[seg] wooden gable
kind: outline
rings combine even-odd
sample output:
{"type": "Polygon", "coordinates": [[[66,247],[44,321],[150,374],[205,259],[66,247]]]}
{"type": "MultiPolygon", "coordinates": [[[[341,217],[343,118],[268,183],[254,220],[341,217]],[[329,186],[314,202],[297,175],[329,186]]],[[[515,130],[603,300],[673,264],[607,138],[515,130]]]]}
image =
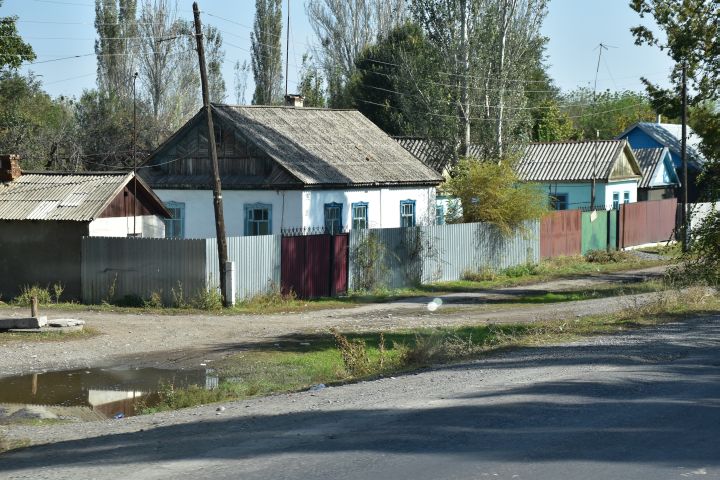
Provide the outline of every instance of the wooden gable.
{"type": "MultiPolygon", "coordinates": [[[[212,171],[205,115],[202,111],[192,119],[162,146],[146,163],[142,175],[153,188],[203,189],[212,187],[212,171]]],[[[223,188],[232,189],[247,189],[267,187],[280,188],[289,186],[297,188],[301,183],[286,171],[276,162],[235,129],[229,127],[218,117],[214,115],[215,135],[219,169],[223,188]]]]}
{"type": "Polygon", "coordinates": [[[628,179],[639,177],[641,177],[642,173],[637,161],[634,156],[631,149],[627,145],[622,150],[618,156],[615,163],[612,168],[609,178],[610,181],[628,179]]]}

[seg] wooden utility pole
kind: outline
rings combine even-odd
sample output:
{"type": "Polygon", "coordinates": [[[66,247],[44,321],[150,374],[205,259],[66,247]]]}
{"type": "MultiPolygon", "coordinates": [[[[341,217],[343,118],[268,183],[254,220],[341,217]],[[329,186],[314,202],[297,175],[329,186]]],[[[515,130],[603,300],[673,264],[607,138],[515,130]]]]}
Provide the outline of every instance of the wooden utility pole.
{"type": "Polygon", "coordinates": [[[231,299],[227,298],[228,292],[226,278],[227,256],[227,245],[223,212],[222,194],[215,138],[215,133],[209,96],[209,91],[200,14],[197,2],[193,2],[195,34],[199,59],[203,104],[206,113],[207,123],[207,134],[211,159],[213,179],[213,194],[220,277],[219,282],[224,306],[230,306],[231,299]]]}
{"type": "Polygon", "coordinates": [[[688,211],[688,177],[687,154],[687,64],[684,63],[682,69],[682,107],[681,148],[681,158],[683,177],[682,194],[682,211],[681,215],[682,231],[682,251],[687,253],[688,249],[689,226],[688,211]]]}
{"type": "Polygon", "coordinates": [[[290,0],[287,0],[287,20],[286,43],[286,58],[285,81],[285,96],[289,95],[288,94],[288,84],[289,62],[289,51],[290,29],[290,0]]]}

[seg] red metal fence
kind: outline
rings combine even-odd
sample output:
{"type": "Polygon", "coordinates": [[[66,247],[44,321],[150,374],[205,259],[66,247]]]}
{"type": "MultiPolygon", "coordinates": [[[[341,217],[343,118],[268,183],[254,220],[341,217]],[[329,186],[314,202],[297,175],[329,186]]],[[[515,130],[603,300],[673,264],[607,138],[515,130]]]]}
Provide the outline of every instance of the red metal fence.
{"type": "Polygon", "coordinates": [[[621,205],[619,214],[618,245],[621,248],[666,241],[672,239],[676,224],[677,198],[661,200],[630,203],[621,205]]]}
{"type": "Polygon", "coordinates": [[[582,233],[581,210],[566,210],[552,212],[541,220],[540,229],[540,251],[541,259],[550,258],[559,256],[580,255],[581,251],[582,233]]]}
{"type": "Polygon", "coordinates": [[[327,297],[345,293],[348,285],[348,248],[349,238],[348,234],[332,235],[323,235],[283,237],[281,241],[281,283],[283,292],[287,293],[292,290],[300,298],[312,298],[327,297]]]}

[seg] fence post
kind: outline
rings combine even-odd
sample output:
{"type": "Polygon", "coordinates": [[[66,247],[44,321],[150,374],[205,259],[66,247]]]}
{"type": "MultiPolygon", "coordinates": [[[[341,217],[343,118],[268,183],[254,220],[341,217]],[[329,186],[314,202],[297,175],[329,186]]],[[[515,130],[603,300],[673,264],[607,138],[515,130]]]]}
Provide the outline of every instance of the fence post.
{"type": "Polygon", "coordinates": [[[234,306],[236,302],[237,290],[235,270],[235,262],[231,261],[227,261],[225,264],[225,280],[224,285],[226,291],[222,292],[224,298],[229,306],[234,306]]]}

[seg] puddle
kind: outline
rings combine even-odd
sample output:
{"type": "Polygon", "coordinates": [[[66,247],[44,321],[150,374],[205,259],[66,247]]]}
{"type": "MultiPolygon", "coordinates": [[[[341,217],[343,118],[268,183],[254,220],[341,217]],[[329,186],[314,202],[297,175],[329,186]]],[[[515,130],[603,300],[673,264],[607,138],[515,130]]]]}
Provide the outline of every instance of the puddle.
{"type": "Polygon", "coordinates": [[[53,410],[70,411],[74,413],[73,417],[86,419],[92,416],[110,418],[117,416],[131,416],[136,414],[139,406],[152,406],[158,400],[155,394],[162,385],[173,385],[177,387],[184,387],[195,385],[210,389],[217,387],[218,378],[212,369],[192,370],[167,370],[150,368],[132,369],[111,369],[86,369],[39,373],[0,379],[0,424],[3,419],[24,418],[52,418],[57,416],[53,410]]]}

